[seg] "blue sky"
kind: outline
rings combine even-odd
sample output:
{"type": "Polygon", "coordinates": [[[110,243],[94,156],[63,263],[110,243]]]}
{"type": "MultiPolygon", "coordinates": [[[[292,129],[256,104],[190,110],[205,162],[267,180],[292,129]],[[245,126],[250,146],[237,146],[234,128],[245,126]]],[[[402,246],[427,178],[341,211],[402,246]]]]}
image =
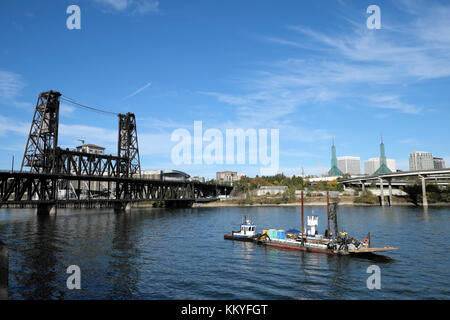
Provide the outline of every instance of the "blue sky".
{"type": "MultiPolygon", "coordinates": [[[[216,128],[224,132],[227,128],[280,129],[280,172],[299,175],[303,166],[306,174],[321,174],[320,162],[327,169],[330,165],[330,143],[334,136],[338,155],[360,156],[362,161],[379,155],[380,134],[385,141],[387,157],[396,159],[398,169],[408,169],[408,154],[415,150],[428,151],[450,162],[450,143],[448,127],[450,92],[450,4],[446,1],[244,1],[61,0],[19,1],[7,0],[0,2],[0,168],[7,169],[11,167],[11,156],[15,155],[17,168],[22,157],[37,97],[41,91],[57,90],[79,102],[114,112],[135,112],[137,119],[142,168],[147,169],[181,169],[192,175],[214,176],[217,170],[232,169],[253,176],[259,172],[259,165],[173,165],[170,152],[176,142],[169,140],[173,131],[181,127],[192,132],[194,121],[202,120],[204,129],[216,128]],[[381,8],[381,30],[370,30],[366,28],[367,6],[375,4],[381,8]],[[66,8],[75,3],[81,8],[81,30],[68,30],[66,8]]],[[[72,148],[79,144],[78,139],[105,146],[108,153],[116,154],[117,120],[114,116],[89,112],[62,102],[60,124],[60,146],[72,148]]]]}

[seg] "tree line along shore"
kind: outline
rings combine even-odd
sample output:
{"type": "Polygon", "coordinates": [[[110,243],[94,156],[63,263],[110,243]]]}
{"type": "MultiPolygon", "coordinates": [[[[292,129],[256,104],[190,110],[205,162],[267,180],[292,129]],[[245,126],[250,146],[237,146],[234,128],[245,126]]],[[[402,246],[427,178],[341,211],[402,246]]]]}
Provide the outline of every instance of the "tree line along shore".
{"type": "MultiPolygon", "coordinates": [[[[309,182],[307,178],[296,176],[288,177],[283,174],[278,174],[274,176],[257,176],[253,178],[244,176],[238,181],[233,183],[234,189],[232,194],[229,198],[204,205],[208,206],[221,205],[219,206],[235,205],[300,205],[301,191],[303,191],[304,200],[304,205],[319,205],[326,204],[326,193],[328,190],[330,197],[330,201],[336,201],[343,205],[380,205],[380,197],[373,194],[370,189],[376,189],[375,182],[364,191],[356,189],[344,188],[344,185],[337,180],[329,181],[320,181],[316,183],[309,182]],[[287,187],[283,193],[273,195],[273,194],[258,195],[258,190],[262,187],[278,187],[280,186],[287,187]]],[[[405,194],[405,196],[392,196],[392,205],[412,205],[419,206],[422,201],[422,191],[419,181],[411,181],[411,184],[400,188],[405,194]]],[[[428,203],[432,205],[450,205],[450,190],[449,186],[439,186],[430,182],[427,186],[427,193],[428,203]]]]}

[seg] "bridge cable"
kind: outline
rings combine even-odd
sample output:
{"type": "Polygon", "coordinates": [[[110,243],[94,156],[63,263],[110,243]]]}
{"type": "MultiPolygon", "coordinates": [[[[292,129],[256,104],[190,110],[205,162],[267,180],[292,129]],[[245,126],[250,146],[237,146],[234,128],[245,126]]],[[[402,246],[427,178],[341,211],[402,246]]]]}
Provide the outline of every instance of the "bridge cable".
{"type": "Polygon", "coordinates": [[[63,95],[62,94],[60,99],[73,104],[77,106],[88,110],[102,113],[107,114],[118,115],[118,113],[113,112],[104,110],[97,108],[85,105],[80,103],[76,101],[75,100],[63,95]]]}

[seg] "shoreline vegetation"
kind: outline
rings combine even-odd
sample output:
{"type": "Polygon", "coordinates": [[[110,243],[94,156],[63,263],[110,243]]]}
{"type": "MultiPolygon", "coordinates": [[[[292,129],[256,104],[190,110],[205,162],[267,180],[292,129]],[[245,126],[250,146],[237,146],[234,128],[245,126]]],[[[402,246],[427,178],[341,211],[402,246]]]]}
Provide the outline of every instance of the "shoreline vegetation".
{"type": "MultiPolygon", "coordinates": [[[[251,178],[245,176],[239,181],[234,184],[234,189],[229,199],[223,199],[214,202],[194,205],[198,207],[229,206],[301,206],[300,192],[304,191],[304,206],[315,206],[326,205],[326,192],[329,191],[329,202],[337,201],[341,205],[364,206],[380,206],[380,197],[372,193],[370,189],[375,190],[377,185],[373,184],[363,191],[353,188],[345,188],[344,185],[337,180],[329,181],[320,181],[312,184],[307,178],[299,177],[295,176],[287,177],[283,174],[278,174],[274,176],[266,176],[251,178]],[[262,187],[286,187],[285,193],[273,194],[268,193],[264,195],[258,194],[258,190],[262,187]]],[[[419,181],[411,181],[411,185],[400,188],[404,192],[404,196],[392,196],[392,206],[421,206],[422,202],[422,190],[419,181]]],[[[431,183],[427,185],[427,197],[429,206],[450,206],[450,190],[448,186],[440,187],[435,184],[431,183]]],[[[389,206],[388,191],[385,189],[385,204],[389,206]]],[[[348,175],[343,175],[343,179],[348,178],[348,175]]]]}
{"type": "MultiPolygon", "coordinates": [[[[304,206],[326,206],[326,192],[329,191],[329,202],[337,202],[342,206],[381,206],[380,197],[374,194],[377,186],[373,183],[362,191],[356,188],[346,188],[337,180],[312,183],[305,177],[287,177],[282,174],[272,176],[266,176],[251,178],[244,176],[241,180],[234,183],[230,196],[219,200],[206,203],[194,203],[192,207],[237,207],[301,206],[301,190],[304,194],[304,206]],[[283,192],[261,194],[261,187],[283,187],[283,192]]],[[[411,184],[400,188],[402,195],[393,195],[391,206],[399,206],[422,207],[422,189],[419,181],[411,180],[411,184]]],[[[439,186],[430,182],[426,187],[427,191],[428,206],[450,206],[450,186],[439,186]]],[[[153,201],[138,203],[134,206],[141,207],[152,206],[153,201]]],[[[388,190],[384,189],[385,205],[389,206],[388,190]]],[[[217,183],[212,180],[207,183],[217,183]]],[[[343,179],[349,176],[344,174],[343,179]]]]}
{"type": "MultiPolygon", "coordinates": [[[[285,203],[253,203],[251,204],[241,203],[234,200],[222,200],[206,203],[194,203],[193,207],[298,207],[302,206],[300,201],[285,203]]],[[[339,206],[353,206],[366,207],[381,206],[378,204],[356,203],[352,201],[338,201],[339,206]]],[[[313,206],[326,206],[326,200],[320,201],[314,200],[316,201],[307,201],[304,199],[304,207],[313,206]]],[[[391,206],[396,206],[419,207],[412,203],[406,202],[393,202],[391,206]]],[[[433,203],[428,205],[430,207],[446,206],[450,206],[450,203],[433,203]]]]}

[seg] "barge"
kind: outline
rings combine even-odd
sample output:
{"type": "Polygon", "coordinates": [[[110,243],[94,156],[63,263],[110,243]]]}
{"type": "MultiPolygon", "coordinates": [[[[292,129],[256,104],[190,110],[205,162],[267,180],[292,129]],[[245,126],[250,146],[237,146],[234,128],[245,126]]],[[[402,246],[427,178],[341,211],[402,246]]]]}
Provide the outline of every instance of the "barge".
{"type": "Polygon", "coordinates": [[[302,232],[288,233],[283,230],[278,230],[274,229],[264,230],[260,233],[255,233],[256,225],[252,223],[249,219],[244,218],[239,231],[234,231],[230,234],[225,234],[224,239],[229,240],[253,242],[256,244],[279,248],[337,255],[347,255],[370,254],[396,250],[398,249],[390,246],[375,248],[370,246],[371,238],[371,233],[369,232],[366,238],[362,241],[352,237],[348,236],[347,232],[338,232],[336,202],[332,206],[332,214],[327,204],[328,228],[323,235],[319,234],[316,229],[318,225],[318,216],[307,216],[307,224],[310,229],[305,229],[303,225],[303,200],[302,202],[302,232]],[[330,220],[334,221],[334,236],[330,231],[330,220]]]}

